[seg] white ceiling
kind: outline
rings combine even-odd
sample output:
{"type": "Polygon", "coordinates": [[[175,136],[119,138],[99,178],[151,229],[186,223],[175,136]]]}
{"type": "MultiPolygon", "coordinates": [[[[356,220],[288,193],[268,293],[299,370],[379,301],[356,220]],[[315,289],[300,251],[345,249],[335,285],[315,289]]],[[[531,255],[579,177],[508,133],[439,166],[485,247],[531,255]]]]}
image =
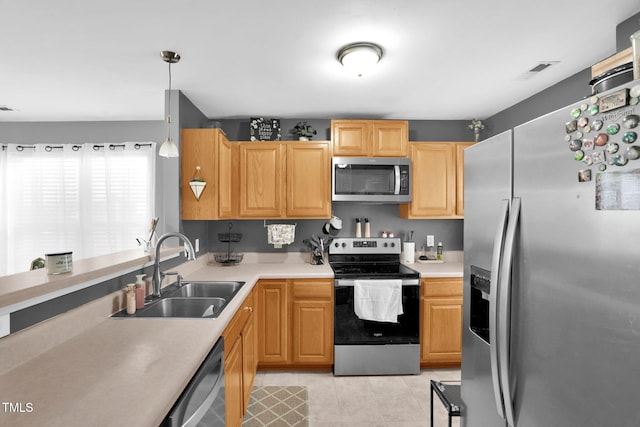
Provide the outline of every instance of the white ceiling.
{"type": "Polygon", "coordinates": [[[639,0],[572,0],[403,0],[225,0],[121,0],[99,1],[73,0],[0,0],[2,23],[0,74],[0,104],[16,111],[0,112],[0,121],[151,120],[163,119],[164,91],[168,85],[168,65],[160,59],[160,50],[176,50],[183,59],[172,67],[173,88],[180,90],[211,119],[256,117],[305,118],[471,119],[488,117],[615,53],[615,26],[640,10],[639,0]],[[370,41],[380,44],[386,53],[373,74],[360,78],[347,75],[335,58],[339,47],[354,41],[370,41]],[[527,71],[545,60],[561,62],[533,76],[527,71]]]}

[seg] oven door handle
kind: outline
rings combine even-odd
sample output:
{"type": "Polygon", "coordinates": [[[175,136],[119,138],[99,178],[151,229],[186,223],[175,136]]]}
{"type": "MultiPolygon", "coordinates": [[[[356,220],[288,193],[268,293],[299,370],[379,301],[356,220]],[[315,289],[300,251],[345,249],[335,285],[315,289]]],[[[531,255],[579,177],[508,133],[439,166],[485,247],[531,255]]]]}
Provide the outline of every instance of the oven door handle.
{"type": "MultiPolygon", "coordinates": [[[[344,279],[336,279],[334,285],[336,287],[353,287],[356,280],[344,279]]],[[[413,286],[420,285],[420,279],[402,279],[402,286],[413,286]]],[[[378,281],[384,281],[384,279],[367,279],[365,280],[378,281]]]]}

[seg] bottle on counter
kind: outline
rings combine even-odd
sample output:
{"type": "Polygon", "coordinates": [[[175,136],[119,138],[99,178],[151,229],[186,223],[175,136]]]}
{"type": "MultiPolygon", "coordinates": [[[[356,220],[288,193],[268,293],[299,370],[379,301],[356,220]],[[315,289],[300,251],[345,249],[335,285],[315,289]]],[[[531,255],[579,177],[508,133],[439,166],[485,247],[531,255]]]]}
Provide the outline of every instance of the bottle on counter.
{"type": "Polygon", "coordinates": [[[442,242],[438,242],[437,247],[437,260],[443,260],[443,246],[442,242]]]}
{"type": "Polygon", "coordinates": [[[362,237],[362,233],[361,226],[360,218],[356,218],[356,238],[358,238],[362,237]]]}
{"type": "Polygon", "coordinates": [[[366,238],[370,238],[371,236],[371,232],[369,220],[368,218],[365,218],[365,236],[366,238]]]}
{"type": "Polygon", "coordinates": [[[127,314],[134,314],[136,311],[136,303],[135,284],[128,284],[127,286],[126,303],[126,310],[127,314]]]}
{"type": "Polygon", "coordinates": [[[144,308],[144,304],[146,287],[145,281],[143,280],[146,275],[145,274],[136,275],[135,289],[136,309],[140,309],[144,308]]]}

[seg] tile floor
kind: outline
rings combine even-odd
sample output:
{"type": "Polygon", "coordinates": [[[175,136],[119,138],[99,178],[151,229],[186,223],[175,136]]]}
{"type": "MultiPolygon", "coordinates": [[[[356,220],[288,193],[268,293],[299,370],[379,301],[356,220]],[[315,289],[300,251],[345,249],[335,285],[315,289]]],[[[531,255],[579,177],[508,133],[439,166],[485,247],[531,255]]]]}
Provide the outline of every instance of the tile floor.
{"type": "MultiPolygon", "coordinates": [[[[429,383],[431,379],[442,381],[453,380],[460,380],[460,370],[435,369],[433,370],[422,370],[420,375],[396,376],[376,376],[336,377],[330,372],[322,372],[258,371],[254,385],[264,386],[271,385],[302,385],[307,387],[309,396],[309,427],[422,427],[429,426],[429,383]]],[[[447,414],[442,404],[434,393],[434,427],[447,426],[447,414]]],[[[460,423],[458,417],[453,417],[453,426],[458,427],[460,423]]]]}

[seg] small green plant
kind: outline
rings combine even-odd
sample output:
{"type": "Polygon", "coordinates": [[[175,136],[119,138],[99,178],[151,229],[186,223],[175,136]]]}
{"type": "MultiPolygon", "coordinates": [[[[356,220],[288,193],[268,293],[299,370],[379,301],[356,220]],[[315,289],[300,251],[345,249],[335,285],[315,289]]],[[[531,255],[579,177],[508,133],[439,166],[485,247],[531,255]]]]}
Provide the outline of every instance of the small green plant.
{"type": "Polygon", "coordinates": [[[297,123],[291,131],[291,133],[299,137],[310,138],[317,134],[317,131],[309,124],[305,121],[297,123]]]}

